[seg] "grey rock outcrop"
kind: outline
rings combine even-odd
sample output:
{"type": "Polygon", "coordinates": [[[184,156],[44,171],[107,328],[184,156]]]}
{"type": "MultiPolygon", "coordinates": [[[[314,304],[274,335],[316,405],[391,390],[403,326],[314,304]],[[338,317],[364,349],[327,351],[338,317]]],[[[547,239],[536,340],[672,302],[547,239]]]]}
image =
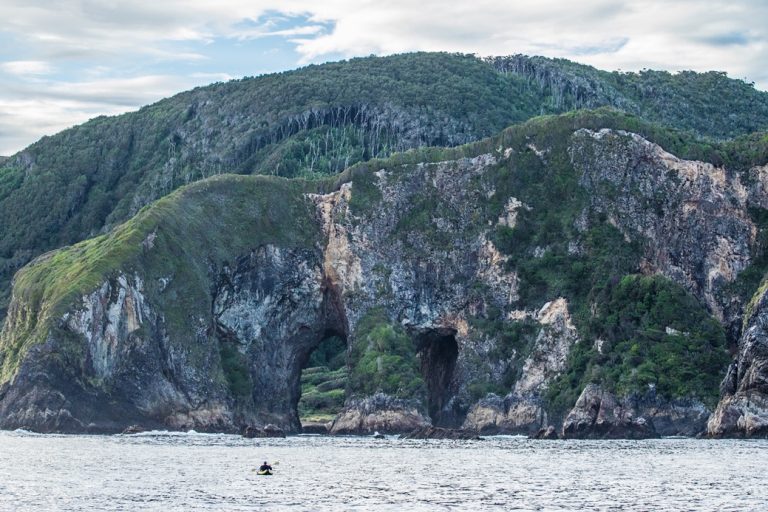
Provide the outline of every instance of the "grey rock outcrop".
{"type": "Polygon", "coordinates": [[[423,440],[428,439],[457,440],[481,440],[481,438],[475,431],[460,429],[448,429],[439,427],[427,426],[402,435],[399,437],[402,439],[415,440],[419,439],[423,440]]]}
{"type": "Polygon", "coordinates": [[[581,129],[574,134],[570,151],[575,168],[581,172],[580,184],[590,192],[590,208],[603,214],[630,240],[646,240],[643,267],[646,273],[660,273],[680,284],[700,298],[721,321],[728,325],[738,321],[740,314],[738,303],[725,289],[749,263],[757,231],[748,213],[748,206],[753,205],[749,191],[737,173],[708,163],[680,159],[638,135],[618,130],[605,129],[597,131],[581,129]]]}
{"type": "Polygon", "coordinates": [[[351,434],[361,434],[365,435],[380,432],[385,434],[407,432],[426,427],[430,425],[430,421],[419,409],[418,403],[406,400],[399,400],[383,394],[377,394],[367,398],[350,401],[345,408],[337,416],[330,426],[329,433],[334,435],[351,434]]]}
{"type": "Polygon", "coordinates": [[[562,429],[563,437],[578,438],[648,438],[662,436],[696,436],[704,433],[711,411],[701,402],[691,399],[681,399],[671,400],[658,397],[652,390],[643,395],[634,395],[618,398],[613,394],[605,391],[598,385],[591,384],[586,386],[574,407],[564,420],[562,429]]]}
{"type": "Polygon", "coordinates": [[[614,395],[601,389],[599,385],[591,384],[586,386],[573,408],[563,422],[562,433],[563,438],[610,439],[624,438],[639,439],[658,437],[657,433],[650,422],[642,416],[636,416],[634,411],[620,402],[614,395]]]}
{"type": "Polygon", "coordinates": [[[534,439],[549,440],[555,440],[559,438],[557,431],[553,425],[549,425],[548,427],[540,429],[540,430],[530,437],[534,439]]]}
{"type": "Polygon", "coordinates": [[[272,424],[269,424],[261,428],[250,426],[246,426],[242,431],[242,436],[246,438],[285,438],[286,436],[285,432],[278,427],[272,424]]]}

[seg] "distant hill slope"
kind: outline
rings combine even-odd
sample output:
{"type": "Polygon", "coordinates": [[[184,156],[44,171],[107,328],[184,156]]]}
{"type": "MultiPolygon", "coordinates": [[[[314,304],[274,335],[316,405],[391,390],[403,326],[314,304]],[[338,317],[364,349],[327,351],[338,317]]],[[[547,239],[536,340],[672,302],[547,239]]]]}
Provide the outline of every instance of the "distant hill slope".
{"type": "Polygon", "coordinates": [[[732,137],[768,126],[768,94],[720,73],[687,73],[643,72],[639,74],[608,73],[567,61],[519,56],[481,60],[472,56],[438,53],[414,53],[381,58],[361,58],[198,88],[121,116],[101,117],[41,140],[0,164],[0,319],[4,316],[12,276],[16,270],[42,252],[87,238],[132,216],[143,206],[185,184],[220,173],[261,174],[309,177],[339,172],[353,163],[421,146],[453,146],[486,137],[507,126],[543,113],[557,113],[577,108],[611,106],[709,138],[732,137]]]}
{"type": "Polygon", "coordinates": [[[508,57],[493,57],[486,60],[501,72],[524,78],[539,92],[541,100],[551,112],[611,106],[646,119],[708,138],[728,139],[768,127],[768,93],[754,89],[752,84],[728,78],[724,72],[713,71],[702,73],[687,71],[673,74],[667,71],[644,70],[638,73],[607,72],[563,59],[554,59],[517,55],[508,57]]]}

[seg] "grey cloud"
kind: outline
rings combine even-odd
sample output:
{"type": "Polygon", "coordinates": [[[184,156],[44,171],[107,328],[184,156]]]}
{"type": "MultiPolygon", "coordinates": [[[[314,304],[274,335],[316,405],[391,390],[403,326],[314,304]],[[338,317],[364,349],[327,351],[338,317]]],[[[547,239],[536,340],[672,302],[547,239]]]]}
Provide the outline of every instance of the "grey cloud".
{"type": "Polygon", "coordinates": [[[208,75],[194,75],[189,77],[159,76],[140,77],[123,80],[110,79],[71,83],[48,81],[24,81],[0,78],[0,155],[13,153],[30,144],[44,135],[49,135],[102,114],[112,115],[132,110],[182,90],[210,82],[212,77],[208,75]]]}
{"type": "Polygon", "coordinates": [[[26,147],[40,138],[40,134],[39,129],[44,127],[33,126],[26,130],[19,130],[18,125],[0,120],[0,155],[5,156],[10,156],[18,152],[21,148],[26,147]]]}
{"type": "Polygon", "coordinates": [[[600,41],[593,44],[583,45],[570,45],[548,44],[541,45],[540,48],[543,50],[557,51],[559,53],[565,53],[576,56],[588,56],[592,55],[616,53],[626,46],[630,39],[626,37],[613,39],[604,41],[600,41]]]}
{"type": "Polygon", "coordinates": [[[736,32],[726,32],[728,33],[715,34],[707,36],[700,36],[693,39],[703,43],[715,46],[745,46],[759,40],[744,33],[736,32]]]}
{"type": "Polygon", "coordinates": [[[625,38],[621,40],[601,45],[581,46],[576,46],[571,49],[570,53],[577,56],[583,56],[619,52],[628,42],[630,38],[625,38]]]}
{"type": "MultiPolygon", "coordinates": [[[[16,84],[4,87],[4,97],[9,98],[34,98],[38,100],[59,100],[79,102],[90,105],[95,109],[105,106],[128,107],[138,107],[148,102],[158,99],[157,93],[149,92],[137,88],[133,90],[115,87],[114,89],[106,88],[85,87],[77,83],[61,83],[53,85],[38,85],[33,87],[16,84]]],[[[183,90],[183,85],[179,84],[177,89],[165,88],[163,93],[170,93],[183,90]]]]}

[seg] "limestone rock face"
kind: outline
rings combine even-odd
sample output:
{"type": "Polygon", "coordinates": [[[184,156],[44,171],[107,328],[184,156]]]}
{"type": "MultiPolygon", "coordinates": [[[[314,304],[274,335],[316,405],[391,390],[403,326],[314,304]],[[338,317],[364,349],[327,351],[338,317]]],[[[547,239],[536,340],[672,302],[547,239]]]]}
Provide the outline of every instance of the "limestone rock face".
{"type": "Polygon", "coordinates": [[[753,300],[751,314],[746,321],[744,333],[739,341],[739,349],[736,359],[729,369],[722,386],[723,396],[707,425],[707,433],[714,437],[768,437],[768,295],[764,287],[753,300]]]}
{"type": "Polygon", "coordinates": [[[514,394],[520,396],[539,395],[545,390],[548,383],[566,368],[567,359],[571,346],[578,341],[578,335],[570,317],[567,300],[561,297],[553,301],[546,303],[536,315],[536,319],[542,327],[537,338],[533,351],[525,361],[522,370],[522,377],[515,383],[514,394]]]}
{"type": "Polygon", "coordinates": [[[28,427],[43,431],[80,431],[111,432],[135,423],[147,428],[237,432],[241,424],[263,425],[270,422],[287,431],[297,431],[300,425],[292,402],[297,399],[301,356],[325,328],[325,312],[318,255],[312,251],[292,251],[266,246],[244,256],[217,275],[211,318],[201,318],[194,340],[174,339],[168,335],[165,320],[142,295],[143,283],[138,276],[120,275],[103,283],[96,291],[82,298],[81,306],[61,319],[60,330],[83,337],[84,349],[82,367],[62,367],[53,332],[50,343],[37,348],[39,357],[27,358],[15,381],[0,394],[0,425],[6,428],[28,427]],[[251,364],[252,394],[238,401],[232,399],[220,365],[219,343],[228,343],[251,364]],[[88,389],[77,384],[84,379],[96,385],[88,389]]]}
{"type": "Polygon", "coordinates": [[[748,266],[757,231],[747,211],[748,205],[755,205],[755,196],[741,181],[737,173],[706,163],[682,160],[636,134],[607,129],[596,131],[582,129],[575,133],[570,151],[576,169],[581,171],[581,185],[592,192],[590,208],[603,213],[630,240],[649,240],[645,252],[645,272],[660,273],[677,282],[702,299],[720,320],[730,324],[738,320],[740,311],[723,288],[748,266]]]}
{"type": "Polygon", "coordinates": [[[299,431],[300,425],[294,405],[299,399],[299,379],[302,359],[322,336],[332,318],[324,292],[323,277],[318,254],[313,251],[291,251],[267,246],[239,259],[234,266],[225,268],[220,274],[213,306],[214,325],[218,338],[246,356],[252,383],[251,400],[260,423],[274,423],[280,428],[290,431],[299,431]]]}
{"type": "Polygon", "coordinates": [[[61,318],[58,328],[50,333],[47,343],[35,348],[35,357],[26,358],[13,384],[0,387],[0,425],[6,428],[33,428],[40,431],[73,431],[106,432],[119,431],[129,424],[138,424],[150,428],[165,428],[227,431],[232,422],[232,412],[226,404],[226,394],[222,386],[208,385],[216,354],[205,353],[193,364],[169,344],[159,316],[142,296],[143,284],[139,276],[120,275],[101,284],[97,290],[81,298],[79,308],[61,318]],[[57,339],[63,332],[83,338],[81,366],[67,365],[60,355],[65,348],[57,339]],[[81,387],[80,381],[86,379],[108,386],[109,394],[81,387]]]}
{"type": "Polygon", "coordinates": [[[345,434],[352,434],[395,433],[408,432],[428,426],[430,422],[419,409],[417,404],[411,401],[395,399],[383,394],[377,394],[364,399],[350,401],[345,408],[336,418],[331,425],[329,433],[334,435],[345,434]]]}
{"type": "Polygon", "coordinates": [[[578,335],[570,317],[567,299],[559,298],[554,301],[548,302],[535,314],[518,314],[517,319],[527,316],[536,320],[540,327],[533,349],[524,362],[521,376],[510,393],[503,399],[494,395],[485,398],[477,403],[469,410],[463,427],[483,433],[513,433],[532,434],[547,424],[547,415],[543,395],[551,381],[567,368],[567,358],[573,344],[578,342],[578,335]]]}

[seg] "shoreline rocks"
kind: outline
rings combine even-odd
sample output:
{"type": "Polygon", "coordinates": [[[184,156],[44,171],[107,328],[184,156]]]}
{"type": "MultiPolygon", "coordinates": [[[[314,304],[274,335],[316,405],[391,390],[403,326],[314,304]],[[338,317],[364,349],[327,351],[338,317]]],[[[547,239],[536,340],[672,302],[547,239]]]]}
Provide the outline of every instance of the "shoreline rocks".
{"type": "Polygon", "coordinates": [[[536,434],[529,436],[529,439],[554,440],[560,439],[559,438],[557,431],[553,425],[549,425],[548,427],[540,429],[536,434]]]}
{"type": "Polygon", "coordinates": [[[430,422],[418,408],[416,401],[397,399],[385,394],[379,393],[370,397],[350,401],[334,420],[329,429],[330,435],[359,434],[363,435],[378,432],[386,434],[397,434],[411,431],[428,426],[430,422]]]}
{"type": "Polygon", "coordinates": [[[469,411],[461,428],[475,431],[485,435],[506,434],[523,434],[532,435],[547,422],[546,414],[540,400],[534,397],[523,397],[510,394],[503,398],[492,394],[477,402],[469,411]]]}
{"type": "Polygon", "coordinates": [[[409,440],[442,439],[455,440],[483,440],[476,431],[461,429],[449,429],[431,426],[427,426],[415,430],[407,434],[403,434],[398,438],[409,440]]]}
{"type": "Polygon", "coordinates": [[[286,434],[283,430],[272,424],[268,424],[262,428],[247,426],[242,429],[242,436],[246,438],[285,438],[286,434]]]}
{"type": "Polygon", "coordinates": [[[623,404],[612,394],[604,390],[596,384],[590,384],[585,387],[574,407],[564,420],[562,428],[562,438],[567,439],[643,439],[660,437],[654,428],[652,423],[642,416],[636,416],[634,411],[623,404]]]}
{"type": "Polygon", "coordinates": [[[329,432],[330,426],[332,422],[324,422],[310,421],[308,422],[302,422],[301,427],[301,433],[306,434],[316,434],[327,435],[329,432]]]}

